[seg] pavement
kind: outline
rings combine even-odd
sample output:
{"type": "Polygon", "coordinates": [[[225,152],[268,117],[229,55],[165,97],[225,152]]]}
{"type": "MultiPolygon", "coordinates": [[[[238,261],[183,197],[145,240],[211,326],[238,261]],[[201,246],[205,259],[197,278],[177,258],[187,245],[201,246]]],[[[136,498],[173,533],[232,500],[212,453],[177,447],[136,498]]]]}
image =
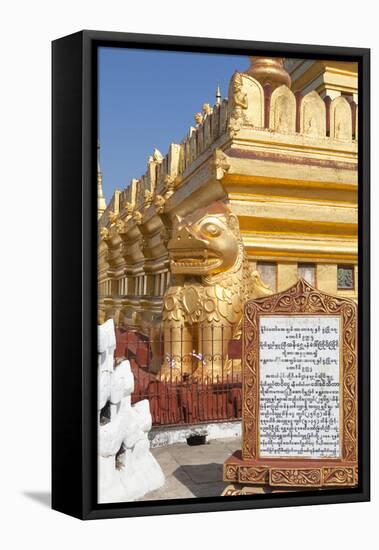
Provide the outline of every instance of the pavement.
{"type": "Polygon", "coordinates": [[[162,468],[166,480],[164,486],[145,495],[141,500],[155,500],[215,496],[219,496],[228,484],[222,481],[223,471],[223,464],[226,459],[241,446],[241,439],[235,438],[230,438],[213,440],[203,445],[190,446],[186,443],[179,443],[163,447],[150,449],[152,453],[162,468]]]}

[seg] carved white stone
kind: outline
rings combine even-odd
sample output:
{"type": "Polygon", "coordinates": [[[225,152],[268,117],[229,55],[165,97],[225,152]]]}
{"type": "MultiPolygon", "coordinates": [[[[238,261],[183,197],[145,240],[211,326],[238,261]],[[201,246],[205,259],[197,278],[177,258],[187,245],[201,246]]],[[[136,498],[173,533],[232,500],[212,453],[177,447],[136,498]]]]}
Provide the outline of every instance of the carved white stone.
{"type": "Polygon", "coordinates": [[[270,108],[269,125],[270,129],[286,134],[291,134],[295,133],[296,127],[296,98],[290,89],[287,86],[283,85],[274,90],[270,99],[270,108]]]}
{"type": "Polygon", "coordinates": [[[317,92],[313,90],[302,98],[300,112],[300,133],[313,137],[326,137],[326,109],[325,104],[317,92]]]}
{"type": "Polygon", "coordinates": [[[134,380],[129,361],[125,360],[116,365],[114,363],[114,352],[116,345],[113,319],[98,327],[98,422],[98,503],[105,503],[130,501],[143,497],[146,493],[161,487],[164,483],[164,475],[158,463],[150,452],[150,446],[148,435],[152,422],[148,400],[141,401],[131,406],[131,394],[134,389],[134,380]],[[107,412],[102,411],[108,402],[109,406],[107,412]],[[100,418],[107,414],[110,418],[100,418]]]}
{"type": "Polygon", "coordinates": [[[330,137],[337,140],[348,141],[352,141],[352,115],[351,108],[347,100],[343,96],[339,96],[332,101],[330,107],[330,137]]]}

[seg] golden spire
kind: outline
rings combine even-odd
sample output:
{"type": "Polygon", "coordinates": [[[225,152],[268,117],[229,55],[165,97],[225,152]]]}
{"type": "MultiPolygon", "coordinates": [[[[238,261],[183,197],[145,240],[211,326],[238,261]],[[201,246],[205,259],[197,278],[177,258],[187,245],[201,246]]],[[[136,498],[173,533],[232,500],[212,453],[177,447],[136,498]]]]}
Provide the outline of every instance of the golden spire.
{"type": "Polygon", "coordinates": [[[100,145],[98,140],[97,145],[97,217],[99,220],[106,208],[106,204],[105,199],[103,194],[102,183],[102,175],[100,165],[100,145]]]}
{"type": "Polygon", "coordinates": [[[291,84],[291,79],[284,67],[284,58],[278,57],[249,56],[251,65],[244,73],[249,75],[261,83],[261,85],[270,84],[274,89],[284,84],[289,88],[291,84]]]}
{"type": "Polygon", "coordinates": [[[221,93],[219,85],[217,85],[216,94],[216,105],[222,104],[221,103],[221,93]]]}

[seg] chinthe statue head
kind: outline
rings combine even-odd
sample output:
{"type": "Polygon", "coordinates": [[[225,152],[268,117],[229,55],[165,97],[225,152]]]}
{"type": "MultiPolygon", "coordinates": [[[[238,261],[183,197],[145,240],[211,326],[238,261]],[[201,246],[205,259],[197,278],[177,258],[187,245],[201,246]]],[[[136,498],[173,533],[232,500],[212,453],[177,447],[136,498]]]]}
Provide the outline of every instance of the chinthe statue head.
{"type": "Polygon", "coordinates": [[[233,267],[237,261],[241,248],[241,239],[239,229],[238,219],[223,202],[216,202],[205,208],[200,208],[184,217],[176,216],[173,226],[173,233],[168,245],[168,249],[170,257],[170,264],[172,273],[204,276],[211,275],[227,271],[233,267]]]}

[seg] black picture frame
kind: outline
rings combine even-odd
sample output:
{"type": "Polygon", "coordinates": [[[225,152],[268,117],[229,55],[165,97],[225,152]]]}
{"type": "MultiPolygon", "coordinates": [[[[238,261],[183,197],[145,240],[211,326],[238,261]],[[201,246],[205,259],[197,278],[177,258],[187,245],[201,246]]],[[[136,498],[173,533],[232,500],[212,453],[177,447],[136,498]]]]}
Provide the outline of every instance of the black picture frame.
{"type": "Polygon", "coordinates": [[[52,110],[53,250],[52,275],[53,279],[52,384],[52,509],[83,519],[91,519],[214,511],[368,501],[370,494],[370,245],[370,49],[308,45],[93,31],[85,30],[52,42],[52,110]],[[97,359],[96,305],[97,301],[96,266],[97,258],[96,177],[97,113],[97,47],[104,46],[212,53],[273,55],[286,57],[330,59],[359,62],[359,353],[359,487],[340,490],[307,491],[271,495],[222,497],[108,504],[96,504],[97,459],[96,407],[97,359]]]}

